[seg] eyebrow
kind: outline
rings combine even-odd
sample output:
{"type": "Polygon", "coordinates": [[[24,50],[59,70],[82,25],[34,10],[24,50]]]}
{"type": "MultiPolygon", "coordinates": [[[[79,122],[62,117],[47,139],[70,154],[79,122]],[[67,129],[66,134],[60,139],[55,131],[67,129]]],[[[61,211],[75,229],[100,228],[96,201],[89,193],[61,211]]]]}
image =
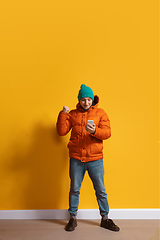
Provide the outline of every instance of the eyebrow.
{"type": "Polygon", "coordinates": [[[84,101],[85,100],[92,100],[92,99],[88,97],[88,98],[81,99],[84,101]]]}

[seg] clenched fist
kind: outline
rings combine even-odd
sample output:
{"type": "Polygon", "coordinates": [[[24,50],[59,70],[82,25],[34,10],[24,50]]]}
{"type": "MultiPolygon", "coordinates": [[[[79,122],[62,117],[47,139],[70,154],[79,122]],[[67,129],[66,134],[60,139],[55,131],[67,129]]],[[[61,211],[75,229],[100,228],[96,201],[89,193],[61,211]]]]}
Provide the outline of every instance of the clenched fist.
{"type": "Polygon", "coordinates": [[[69,107],[67,106],[63,106],[63,110],[61,110],[65,113],[67,113],[69,111],[69,107]]]}

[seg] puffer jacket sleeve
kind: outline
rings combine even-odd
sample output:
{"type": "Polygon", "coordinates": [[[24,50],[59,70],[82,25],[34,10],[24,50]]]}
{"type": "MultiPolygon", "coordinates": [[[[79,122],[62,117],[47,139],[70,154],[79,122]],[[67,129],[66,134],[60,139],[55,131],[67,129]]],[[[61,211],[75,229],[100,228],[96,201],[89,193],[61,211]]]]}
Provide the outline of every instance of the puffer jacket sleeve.
{"type": "Polygon", "coordinates": [[[100,120],[98,126],[96,126],[96,130],[93,136],[98,139],[102,140],[109,139],[107,138],[111,137],[111,132],[110,121],[108,117],[108,116],[103,109],[101,109],[100,120]]]}
{"type": "Polygon", "coordinates": [[[71,115],[69,113],[65,113],[62,111],[61,111],[58,116],[57,122],[56,124],[57,132],[60,136],[64,136],[65,135],[70,131],[71,127],[71,115]]]}

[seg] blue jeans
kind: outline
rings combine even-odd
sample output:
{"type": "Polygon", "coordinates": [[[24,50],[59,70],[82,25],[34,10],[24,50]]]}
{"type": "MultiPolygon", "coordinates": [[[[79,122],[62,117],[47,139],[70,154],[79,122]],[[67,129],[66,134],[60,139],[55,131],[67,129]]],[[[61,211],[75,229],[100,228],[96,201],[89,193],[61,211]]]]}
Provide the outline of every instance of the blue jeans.
{"type": "Polygon", "coordinates": [[[69,198],[69,208],[68,210],[71,216],[76,216],[77,214],[79,202],[79,197],[81,185],[86,171],[87,169],[90,178],[91,178],[94,187],[101,216],[107,216],[109,212],[109,207],[108,203],[107,196],[104,185],[104,174],[103,159],[98,160],[89,162],[82,162],[79,160],[75,160],[77,159],[70,158],[70,178],[71,180],[69,198]]]}

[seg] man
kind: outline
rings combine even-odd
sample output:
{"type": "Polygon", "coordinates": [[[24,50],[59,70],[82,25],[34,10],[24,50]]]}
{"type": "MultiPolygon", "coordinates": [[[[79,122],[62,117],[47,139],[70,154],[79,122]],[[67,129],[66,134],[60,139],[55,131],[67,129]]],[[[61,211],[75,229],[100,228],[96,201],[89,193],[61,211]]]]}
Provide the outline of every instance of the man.
{"type": "Polygon", "coordinates": [[[108,139],[111,135],[110,121],[107,115],[104,110],[98,107],[99,97],[94,95],[92,89],[84,84],[82,84],[78,94],[78,99],[79,101],[75,109],[70,111],[68,106],[64,106],[62,111],[59,114],[57,122],[57,131],[60,136],[65,136],[71,129],[71,136],[68,144],[70,161],[70,177],[71,181],[69,197],[69,207],[70,219],[68,223],[65,228],[66,231],[73,231],[77,225],[77,221],[76,217],[78,209],[80,188],[84,177],[85,172],[87,171],[93,183],[100,211],[102,217],[100,226],[107,229],[114,231],[120,231],[119,227],[110,219],[108,219],[109,208],[108,203],[107,196],[104,185],[104,178],[103,155],[103,140],[108,139]]]}

